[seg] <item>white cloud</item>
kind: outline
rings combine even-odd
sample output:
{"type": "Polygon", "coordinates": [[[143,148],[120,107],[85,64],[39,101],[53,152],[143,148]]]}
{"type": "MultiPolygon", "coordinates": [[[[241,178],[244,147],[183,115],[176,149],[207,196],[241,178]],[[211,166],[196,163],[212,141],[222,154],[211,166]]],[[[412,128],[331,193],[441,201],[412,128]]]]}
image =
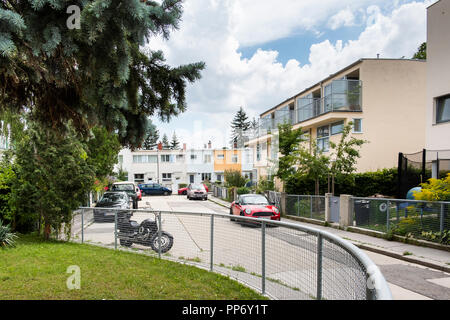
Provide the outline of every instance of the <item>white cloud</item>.
{"type": "Polygon", "coordinates": [[[382,13],[381,6],[392,6],[392,2],[384,0],[372,1],[360,0],[356,6],[354,0],[324,0],[317,6],[317,1],[307,0],[297,1],[279,0],[275,6],[273,1],[235,0],[190,0],[185,2],[185,10],[179,31],[173,33],[169,41],[154,38],[149,45],[153,49],[163,49],[169,62],[172,66],[201,60],[206,62],[206,68],[202,74],[202,79],[188,88],[188,113],[203,121],[202,129],[204,138],[197,136],[192,138],[195,125],[182,120],[193,121],[189,115],[183,115],[172,123],[167,131],[170,137],[174,129],[191,146],[201,146],[209,140],[208,136],[214,137],[213,146],[220,147],[228,142],[228,130],[231,121],[239,106],[243,106],[250,117],[256,116],[314,83],[360,58],[373,57],[378,53],[385,58],[411,57],[419,45],[426,37],[426,7],[432,1],[405,3],[399,1],[397,6],[388,13],[382,13]],[[356,15],[365,23],[363,31],[356,40],[331,42],[327,39],[310,47],[309,62],[305,65],[294,59],[284,65],[277,61],[278,52],[259,50],[249,59],[244,59],[238,51],[240,46],[261,43],[288,36],[299,29],[320,32],[326,27],[333,28],[345,27],[355,23],[356,15]]]}
{"type": "Polygon", "coordinates": [[[349,26],[353,26],[355,23],[355,17],[352,11],[348,8],[347,8],[340,11],[329,19],[328,26],[333,30],[335,30],[339,28],[344,26],[348,27],[349,26]]]}

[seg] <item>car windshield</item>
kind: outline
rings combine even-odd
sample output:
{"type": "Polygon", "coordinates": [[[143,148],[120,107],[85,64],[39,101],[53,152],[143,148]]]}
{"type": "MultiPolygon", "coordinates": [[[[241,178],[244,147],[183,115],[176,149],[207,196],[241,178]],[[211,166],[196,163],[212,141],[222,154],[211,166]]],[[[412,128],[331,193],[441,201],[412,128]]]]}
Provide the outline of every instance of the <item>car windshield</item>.
{"type": "Polygon", "coordinates": [[[133,191],[135,190],[134,185],[130,184],[117,184],[112,186],[112,190],[117,191],[133,191]]]}
{"type": "Polygon", "coordinates": [[[265,205],[269,205],[268,201],[265,197],[257,195],[253,195],[255,196],[249,196],[241,197],[241,203],[247,205],[258,204],[265,205]]]}
{"type": "Polygon", "coordinates": [[[99,202],[102,203],[115,202],[119,202],[126,201],[126,199],[125,195],[116,193],[105,193],[99,202]]]}
{"type": "Polygon", "coordinates": [[[198,189],[203,190],[205,189],[203,185],[199,184],[193,184],[192,186],[191,184],[191,189],[196,189],[196,190],[198,189]]]}

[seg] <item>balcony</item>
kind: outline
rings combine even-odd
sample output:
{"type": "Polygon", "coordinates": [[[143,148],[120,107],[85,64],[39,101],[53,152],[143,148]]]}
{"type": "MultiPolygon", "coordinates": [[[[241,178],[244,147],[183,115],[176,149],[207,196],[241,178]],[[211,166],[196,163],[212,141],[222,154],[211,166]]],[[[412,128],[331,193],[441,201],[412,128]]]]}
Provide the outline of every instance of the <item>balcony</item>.
{"type": "Polygon", "coordinates": [[[325,96],[322,98],[301,98],[297,99],[296,119],[296,123],[302,122],[329,112],[342,111],[361,111],[361,84],[360,80],[335,80],[331,84],[324,88],[325,96]]]}

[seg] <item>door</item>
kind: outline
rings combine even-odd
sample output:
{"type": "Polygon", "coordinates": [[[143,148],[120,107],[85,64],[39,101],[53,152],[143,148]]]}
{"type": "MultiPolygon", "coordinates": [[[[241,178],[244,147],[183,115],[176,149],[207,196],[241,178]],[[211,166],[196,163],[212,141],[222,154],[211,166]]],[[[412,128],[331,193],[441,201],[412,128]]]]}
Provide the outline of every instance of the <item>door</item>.
{"type": "Polygon", "coordinates": [[[190,178],[190,183],[194,183],[194,175],[190,175],[189,178],[190,176],[189,180],[190,178]]]}
{"type": "Polygon", "coordinates": [[[330,209],[330,218],[331,222],[339,223],[340,203],[340,197],[332,196],[331,196],[329,201],[331,202],[329,203],[330,209]]]}

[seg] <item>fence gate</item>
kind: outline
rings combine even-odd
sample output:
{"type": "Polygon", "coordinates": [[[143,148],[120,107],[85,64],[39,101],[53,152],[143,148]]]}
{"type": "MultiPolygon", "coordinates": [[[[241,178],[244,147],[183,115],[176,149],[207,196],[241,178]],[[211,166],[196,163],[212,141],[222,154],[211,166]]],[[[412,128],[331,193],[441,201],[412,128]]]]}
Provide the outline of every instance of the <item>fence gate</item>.
{"type": "Polygon", "coordinates": [[[334,196],[329,197],[330,217],[331,222],[339,223],[340,207],[340,197],[334,196]]]}

